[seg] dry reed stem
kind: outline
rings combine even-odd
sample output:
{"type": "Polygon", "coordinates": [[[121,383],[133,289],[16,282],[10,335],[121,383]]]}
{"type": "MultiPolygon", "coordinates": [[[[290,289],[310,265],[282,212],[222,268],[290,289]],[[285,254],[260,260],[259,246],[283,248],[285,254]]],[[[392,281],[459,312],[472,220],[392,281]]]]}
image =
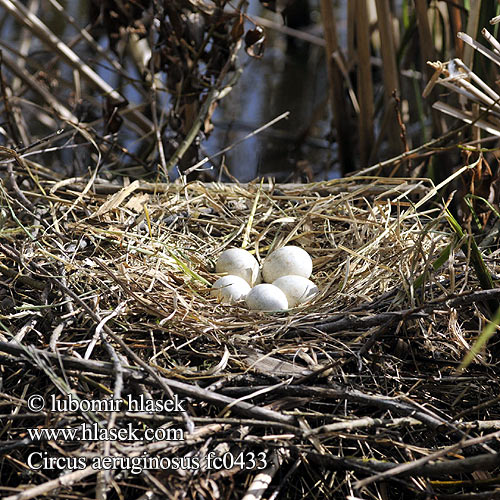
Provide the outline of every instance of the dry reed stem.
{"type": "MultiPolygon", "coordinates": [[[[396,50],[393,31],[392,14],[388,0],[376,0],[377,18],[379,32],[380,34],[381,52],[383,63],[383,75],[385,100],[387,108],[392,109],[392,95],[394,91],[399,92],[400,87],[396,59],[396,50]]],[[[392,154],[402,151],[402,143],[399,138],[399,131],[395,111],[387,121],[387,126],[386,133],[391,149],[392,154]]]]}
{"type": "MultiPolygon", "coordinates": [[[[118,102],[123,102],[123,97],[106,82],[83,61],[65,44],[59,39],[54,34],[40,19],[28,10],[20,3],[16,0],[0,0],[0,4],[4,7],[7,12],[13,16],[36,36],[45,44],[61,57],[72,67],[78,71],[91,83],[99,89],[106,95],[118,102]]],[[[130,114],[136,124],[145,132],[149,132],[152,127],[151,122],[141,113],[134,111],[130,114]]]]}
{"type": "MultiPolygon", "coordinates": [[[[464,62],[457,58],[445,63],[438,62],[434,63],[428,62],[428,65],[435,70],[426,88],[425,95],[429,95],[431,89],[435,84],[439,84],[456,92],[471,109],[459,109],[444,102],[438,101],[433,103],[433,108],[463,121],[494,135],[500,135],[500,123],[499,119],[500,111],[499,101],[500,95],[485,82],[478,77],[464,62]]],[[[496,53],[474,40],[470,36],[463,33],[457,34],[467,45],[472,47],[498,65],[500,65],[500,59],[496,53]]],[[[485,37],[495,49],[497,42],[483,29],[485,37]]]]}
{"type": "MultiPolygon", "coordinates": [[[[481,13],[482,0],[477,0],[471,3],[469,13],[467,20],[467,24],[466,31],[470,36],[474,38],[477,36],[479,29],[480,11],[481,13]]],[[[464,51],[463,60],[466,66],[473,69],[474,52],[473,48],[469,44],[465,44],[464,51]]]]}
{"type": "Polygon", "coordinates": [[[2,59],[6,66],[22,81],[43,98],[47,105],[55,111],[57,115],[63,119],[74,123],[78,123],[78,120],[71,111],[57,100],[46,88],[43,84],[35,79],[31,74],[5,53],[2,54],[2,59]]]}
{"type": "Polygon", "coordinates": [[[360,108],[359,123],[359,129],[360,137],[359,142],[361,167],[367,167],[373,146],[374,116],[373,91],[373,87],[370,57],[370,28],[367,13],[368,6],[366,0],[356,0],[356,33],[358,64],[358,99],[360,108]]]}
{"type": "Polygon", "coordinates": [[[344,89],[342,74],[335,62],[333,56],[339,49],[337,35],[335,16],[332,4],[329,0],[321,0],[320,4],[325,34],[326,48],[326,56],[329,85],[330,101],[337,137],[337,142],[339,149],[339,158],[342,170],[344,172],[352,171],[354,167],[352,153],[351,134],[348,117],[349,115],[345,104],[344,89]]]}
{"type": "MultiPolygon", "coordinates": [[[[426,61],[432,61],[436,59],[436,52],[434,44],[434,38],[430,27],[428,15],[428,6],[426,0],[415,0],[415,5],[419,37],[421,57],[422,57],[422,65],[426,68],[424,74],[426,71],[428,79],[432,77],[432,71],[429,67],[425,65],[426,61]]],[[[441,121],[441,115],[433,109],[431,109],[433,128],[433,136],[441,135],[443,133],[443,129],[441,121]]],[[[435,92],[431,95],[434,100],[438,97],[435,92]]]]}

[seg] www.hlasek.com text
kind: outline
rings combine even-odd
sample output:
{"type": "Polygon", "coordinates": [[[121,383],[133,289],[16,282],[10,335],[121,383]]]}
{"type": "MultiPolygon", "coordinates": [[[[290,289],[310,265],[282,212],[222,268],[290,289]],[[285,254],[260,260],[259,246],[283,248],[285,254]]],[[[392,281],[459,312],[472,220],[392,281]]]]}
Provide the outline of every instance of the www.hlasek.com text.
{"type": "Polygon", "coordinates": [[[166,428],[164,427],[139,429],[130,423],[121,428],[107,428],[100,426],[96,423],[91,424],[83,423],[73,428],[28,428],[27,431],[29,436],[32,441],[120,441],[124,442],[141,441],[184,441],[184,433],[183,429],[177,428],[166,428]]]}

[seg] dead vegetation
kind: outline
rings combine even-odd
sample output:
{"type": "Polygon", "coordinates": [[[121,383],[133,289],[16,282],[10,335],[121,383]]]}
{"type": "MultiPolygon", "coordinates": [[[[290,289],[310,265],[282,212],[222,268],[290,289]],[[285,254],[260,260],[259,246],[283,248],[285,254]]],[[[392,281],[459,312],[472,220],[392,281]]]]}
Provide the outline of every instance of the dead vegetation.
{"type": "MultiPolygon", "coordinates": [[[[261,180],[248,184],[189,181],[190,175],[211,161],[200,146],[212,127],[211,118],[217,103],[231,91],[241,72],[235,55],[243,43],[251,57],[261,55],[265,33],[245,15],[245,1],[235,9],[227,1],[103,2],[89,31],[77,27],[74,36],[96,50],[98,63],[112,66],[116,86],[108,83],[18,0],[0,0],[1,7],[24,28],[21,50],[3,54],[0,77],[6,146],[0,146],[0,491],[6,500],[40,497],[114,499],[194,498],[198,499],[363,498],[499,499],[500,400],[498,391],[499,257],[497,200],[490,197],[494,176],[476,129],[473,143],[461,143],[471,160],[452,172],[442,168],[437,186],[429,179],[367,176],[387,167],[393,176],[411,160],[418,170],[455,140],[468,140],[464,126],[416,147],[398,135],[404,131],[402,110],[393,106],[400,85],[391,4],[386,0],[376,0],[377,26],[359,17],[369,1],[348,2],[348,58],[358,69],[358,96],[348,88],[360,127],[364,170],[344,179],[300,185],[261,180]],[[224,248],[243,247],[261,260],[274,249],[289,243],[306,248],[314,260],[313,278],[321,291],[312,303],[281,313],[255,313],[240,305],[224,306],[210,297],[215,261],[224,248]],[[450,210],[456,181],[463,179],[467,196],[455,195],[469,210],[459,223],[450,210]],[[384,94],[376,102],[371,68],[383,61],[384,94]],[[117,57],[101,52],[95,39],[104,28],[117,57]],[[384,141],[400,155],[373,165],[384,141]],[[53,52],[36,60],[27,48],[33,40],[53,52]],[[117,61],[125,52],[136,67],[131,72],[117,61]],[[162,408],[134,407],[136,401],[157,402],[162,408]],[[371,57],[374,32],[381,38],[375,59],[371,57]],[[62,430],[67,434],[36,436],[41,429],[62,430]],[[177,182],[163,183],[178,168],[183,174],[177,182]],[[41,145],[34,140],[65,125],[41,145]],[[381,122],[377,138],[372,135],[377,110],[381,122]],[[131,93],[140,103],[123,98],[131,93]]],[[[453,36],[463,26],[465,2],[417,2],[398,50],[410,62],[405,77],[421,79],[411,35],[417,29],[423,54],[434,57],[436,41],[455,48],[469,66],[474,54],[453,36]]],[[[439,64],[433,82],[445,85],[470,99],[462,109],[454,108],[451,116],[498,133],[498,96],[485,80],[455,62],[439,64]]],[[[323,2],[325,40],[309,34],[304,38],[328,47],[332,102],[343,100],[349,83],[335,31],[337,22],[328,2],[323,2]]],[[[343,113],[335,117],[340,158],[344,170],[352,169],[352,132],[343,113]]],[[[476,2],[469,11],[468,26],[476,34],[486,2],[476,2]]],[[[69,25],[73,22],[55,0],[50,3],[69,25]]],[[[254,133],[287,116],[287,111],[254,133]]],[[[435,131],[441,122],[434,114],[435,131]]]]}
{"type": "MultiPolygon", "coordinates": [[[[450,228],[435,189],[425,180],[355,178],[307,185],[149,184],[136,181],[123,189],[108,183],[94,183],[89,190],[82,181],[42,180],[43,172],[27,169],[39,183],[29,196],[30,206],[2,188],[3,219],[0,248],[3,287],[0,352],[2,367],[2,494],[9,499],[32,498],[43,493],[59,499],[71,495],[96,498],[197,498],[279,498],[338,498],[350,495],[377,498],[482,498],[493,494],[498,463],[499,404],[492,350],[483,351],[466,372],[456,370],[487,321],[488,304],[498,303],[499,289],[481,290],[462,241],[450,228]],[[252,313],[244,307],[219,305],[209,295],[217,255],[226,247],[246,247],[261,259],[273,248],[287,243],[299,244],[314,257],[313,276],[322,293],[312,304],[280,314],[252,313]],[[150,398],[156,401],[184,401],[178,412],[88,411],[29,411],[27,400],[34,394],[63,401],[70,395],[81,401],[150,398]],[[106,429],[131,427],[141,433],[148,429],[182,433],[182,440],[36,440],[29,436],[27,428],[80,428],[84,422],[106,429]],[[265,457],[265,471],[242,470],[236,462],[216,470],[207,470],[208,456],[239,457],[265,457]],[[69,468],[31,470],[27,463],[38,464],[43,457],[64,457],[69,468]],[[111,472],[92,468],[92,461],[104,455],[121,460],[111,472]],[[146,457],[163,458],[163,467],[145,463],[146,457]],[[78,456],[84,469],[75,470],[78,456]],[[182,459],[183,469],[171,464],[182,459]]],[[[494,251],[486,261],[494,274],[498,260],[494,251]]]]}

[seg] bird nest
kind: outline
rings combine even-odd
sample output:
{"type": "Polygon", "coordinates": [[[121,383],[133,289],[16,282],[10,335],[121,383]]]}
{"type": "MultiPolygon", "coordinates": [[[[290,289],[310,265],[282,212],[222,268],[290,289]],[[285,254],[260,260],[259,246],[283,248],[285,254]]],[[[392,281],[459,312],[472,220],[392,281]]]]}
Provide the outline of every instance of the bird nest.
{"type": "MultiPolygon", "coordinates": [[[[471,240],[452,231],[435,189],[428,180],[355,177],[306,185],[241,184],[152,184],[136,181],[125,187],[97,181],[36,179],[36,188],[27,194],[11,175],[9,190],[1,186],[0,272],[2,276],[0,354],[2,384],[1,493],[10,500],[46,495],[65,499],[69,493],[91,498],[330,498],[361,495],[373,498],[420,497],[463,498],[462,494],[492,495],[500,463],[495,432],[500,428],[497,368],[491,362],[491,350],[482,350],[466,372],[456,370],[485,325],[499,290],[481,290],[471,259],[471,240]],[[217,256],[226,248],[246,248],[261,262],[271,251],[289,243],[304,248],[313,257],[313,279],[321,292],[309,303],[283,312],[267,313],[247,310],[244,303],[225,305],[210,296],[217,256]]],[[[485,263],[493,273],[498,265],[495,251],[490,253],[485,263]]]]}

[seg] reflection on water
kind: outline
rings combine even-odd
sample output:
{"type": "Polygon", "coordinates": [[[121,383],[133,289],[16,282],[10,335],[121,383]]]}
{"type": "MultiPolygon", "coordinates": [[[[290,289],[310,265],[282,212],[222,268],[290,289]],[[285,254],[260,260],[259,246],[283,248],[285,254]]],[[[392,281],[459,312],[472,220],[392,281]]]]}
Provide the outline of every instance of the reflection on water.
{"type": "MultiPolygon", "coordinates": [[[[323,47],[299,41],[290,50],[286,36],[274,30],[266,28],[267,42],[264,56],[261,60],[250,58],[242,48],[240,60],[244,70],[240,80],[231,93],[221,100],[213,118],[215,127],[209,139],[202,143],[206,155],[215,154],[286,111],[290,112],[289,118],[243,142],[225,155],[225,163],[232,175],[244,182],[262,175],[270,175],[280,181],[303,180],[313,172],[317,179],[339,175],[336,166],[337,155],[334,143],[329,142],[329,111],[325,101],[328,91],[328,86],[323,47]]],[[[74,48],[95,70],[102,79],[121,91],[130,103],[144,103],[150,99],[149,90],[142,84],[140,74],[132,64],[126,64],[127,58],[122,58],[128,78],[123,78],[105,61],[101,61],[94,51],[84,45],[74,48]]],[[[44,159],[50,161],[53,169],[77,175],[86,170],[91,152],[90,148],[82,147],[77,149],[68,148],[52,153],[44,153],[44,159]],[[75,171],[68,171],[69,165],[75,171]]],[[[29,38],[28,52],[36,55],[35,60],[42,66],[51,61],[47,68],[57,77],[71,83],[75,72],[66,64],[57,65],[56,59],[37,38],[29,38]]],[[[62,100],[72,105],[82,121],[91,122],[99,117],[102,101],[90,99],[79,104],[77,94],[72,96],[69,84],[62,100]]],[[[42,16],[54,33],[66,42],[75,36],[76,30],[52,9],[46,9],[42,16]]],[[[127,149],[139,157],[143,157],[142,142],[124,127],[120,137],[127,149]]],[[[250,0],[249,15],[267,17],[282,25],[281,17],[263,8],[258,0],[250,0]]],[[[67,3],[67,12],[76,19],[84,19],[88,14],[88,0],[67,3]]],[[[12,39],[13,46],[20,41],[12,16],[4,16],[3,34],[6,41],[12,39]]],[[[42,137],[47,134],[46,126],[52,130],[57,128],[57,123],[40,123],[36,118],[31,126],[31,134],[42,137]]],[[[159,93],[158,108],[168,110],[170,106],[167,95],[159,93]]],[[[109,50],[107,35],[97,32],[96,37],[103,49],[109,50]]],[[[316,21],[318,25],[318,0],[309,0],[316,21]]],[[[128,166],[130,159],[120,151],[118,165],[128,166]]],[[[345,13],[345,0],[338,4],[338,13],[345,13]]],[[[25,113],[34,113],[28,106],[25,113]]],[[[345,30],[339,25],[341,37],[345,30]]],[[[248,22],[246,28],[253,28],[252,23],[248,22]]],[[[218,166],[220,158],[213,162],[218,166]]]]}
{"type": "MultiPolygon", "coordinates": [[[[222,100],[214,116],[215,129],[205,145],[207,155],[214,154],[286,111],[290,111],[289,118],[247,140],[225,155],[225,163],[232,174],[244,183],[261,175],[272,175],[279,181],[305,179],[313,170],[316,179],[338,177],[340,173],[331,167],[336,159],[335,145],[328,143],[329,126],[325,100],[328,92],[328,84],[324,56],[324,48],[305,43],[296,43],[294,48],[287,49],[286,36],[266,28],[267,42],[264,57],[260,60],[250,58],[242,51],[240,59],[243,63],[244,70],[239,82],[228,96],[222,100]],[[305,140],[299,140],[310,127],[305,140]]],[[[269,13],[256,2],[250,2],[249,14],[270,17],[269,13]]],[[[276,15],[273,19],[280,20],[276,15]]]]}

